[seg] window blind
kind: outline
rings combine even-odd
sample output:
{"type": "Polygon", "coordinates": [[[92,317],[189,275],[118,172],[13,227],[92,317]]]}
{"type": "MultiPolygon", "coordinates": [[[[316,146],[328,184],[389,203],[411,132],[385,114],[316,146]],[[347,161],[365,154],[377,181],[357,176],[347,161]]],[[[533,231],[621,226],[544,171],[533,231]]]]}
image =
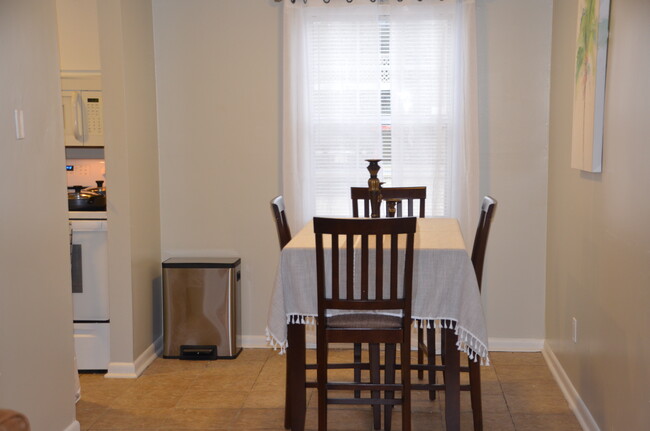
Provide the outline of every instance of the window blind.
{"type": "Polygon", "coordinates": [[[334,11],[315,7],[306,21],[305,68],[310,113],[303,124],[311,140],[310,168],[315,196],[315,210],[318,215],[347,216],[351,215],[350,186],[365,186],[368,178],[366,158],[382,158],[379,176],[386,186],[427,186],[426,216],[448,216],[450,212],[451,180],[451,128],[453,94],[454,6],[437,8],[435,13],[419,14],[405,8],[365,8],[363,13],[355,13],[345,8],[334,11]]]}

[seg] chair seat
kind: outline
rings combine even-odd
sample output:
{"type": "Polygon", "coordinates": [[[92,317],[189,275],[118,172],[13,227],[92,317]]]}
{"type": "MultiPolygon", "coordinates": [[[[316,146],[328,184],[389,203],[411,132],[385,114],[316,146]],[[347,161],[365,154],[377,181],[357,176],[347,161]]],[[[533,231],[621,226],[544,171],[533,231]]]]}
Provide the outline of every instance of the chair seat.
{"type": "Polygon", "coordinates": [[[386,329],[401,328],[402,317],[370,313],[355,313],[353,314],[345,314],[332,316],[327,319],[327,326],[333,328],[348,328],[371,329],[377,329],[382,328],[386,329]]]}

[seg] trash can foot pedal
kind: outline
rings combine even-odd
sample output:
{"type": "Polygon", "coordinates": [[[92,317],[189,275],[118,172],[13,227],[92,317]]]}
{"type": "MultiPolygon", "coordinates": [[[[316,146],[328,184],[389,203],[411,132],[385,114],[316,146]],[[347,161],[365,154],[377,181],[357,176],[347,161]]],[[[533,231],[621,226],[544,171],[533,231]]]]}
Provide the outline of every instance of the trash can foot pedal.
{"type": "Polygon", "coordinates": [[[217,345],[180,345],[180,354],[179,359],[190,360],[217,360],[217,345]]]}

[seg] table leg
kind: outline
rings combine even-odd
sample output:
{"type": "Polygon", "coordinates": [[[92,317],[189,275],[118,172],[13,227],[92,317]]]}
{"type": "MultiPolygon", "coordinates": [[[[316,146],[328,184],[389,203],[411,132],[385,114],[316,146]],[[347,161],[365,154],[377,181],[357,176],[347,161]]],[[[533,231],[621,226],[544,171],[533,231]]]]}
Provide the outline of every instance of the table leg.
{"type": "Polygon", "coordinates": [[[287,409],[285,409],[285,429],[289,424],[291,431],[304,431],[306,410],[306,390],[305,386],[306,378],[306,371],[305,324],[288,324],[287,373],[287,387],[284,389],[289,392],[286,400],[289,404],[287,409]],[[287,416],[290,416],[290,423],[287,423],[287,416]]]}
{"type": "Polygon", "coordinates": [[[460,355],[456,345],[457,337],[453,329],[443,329],[446,333],[444,374],[445,384],[445,407],[446,431],[460,431],[460,355]]]}

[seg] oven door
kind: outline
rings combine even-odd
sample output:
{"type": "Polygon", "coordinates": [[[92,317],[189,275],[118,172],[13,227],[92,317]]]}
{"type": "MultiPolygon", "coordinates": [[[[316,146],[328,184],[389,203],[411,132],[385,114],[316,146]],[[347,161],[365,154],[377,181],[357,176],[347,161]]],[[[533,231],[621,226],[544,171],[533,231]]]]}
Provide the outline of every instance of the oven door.
{"type": "Polygon", "coordinates": [[[73,304],[73,322],[104,322],[109,320],[107,233],[107,220],[71,220],[72,243],[71,248],[73,304]]]}

